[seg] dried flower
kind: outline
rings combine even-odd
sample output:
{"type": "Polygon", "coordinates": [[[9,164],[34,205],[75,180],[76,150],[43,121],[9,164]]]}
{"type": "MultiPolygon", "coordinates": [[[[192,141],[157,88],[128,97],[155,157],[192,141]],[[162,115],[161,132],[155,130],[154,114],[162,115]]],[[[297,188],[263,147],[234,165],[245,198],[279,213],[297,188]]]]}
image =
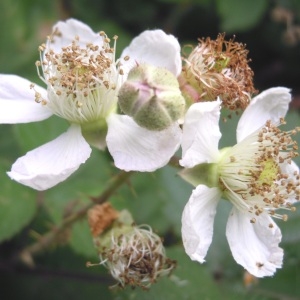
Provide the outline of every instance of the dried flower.
{"type": "Polygon", "coordinates": [[[182,91],[188,102],[192,103],[202,101],[213,101],[220,97],[222,101],[222,105],[227,108],[234,111],[239,110],[244,110],[248,105],[252,95],[256,92],[253,86],[253,72],[249,65],[249,61],[247,58],[248,52],[243,44],[236,42],[232,39],[225,41],[225,34],[219,34],[216,40],[212,40],[208,38],[199,39],[199,44],[194,48],[188,56],[183,58],[184,64],[182,73],[180,77],[182,91]]]}
{"type": "Polygon", "coordinates": [[[151,227],[147,225],[137,226],[134,224],[131,216],[128,211],[121,211],[117,219],[111,225],[107,227],[105,231],[97,237],[94,238],[94,243],[100,256],[100,265],[104,265],[109,271],[112,276],[117,280],[120,287],[130,286],[134,287],[138,286],[147,289],[161,277],[170,275],[171,271],[175,268],[176,262],[166,257],[165,250],[160,237],[152,231],[151,227]]]}

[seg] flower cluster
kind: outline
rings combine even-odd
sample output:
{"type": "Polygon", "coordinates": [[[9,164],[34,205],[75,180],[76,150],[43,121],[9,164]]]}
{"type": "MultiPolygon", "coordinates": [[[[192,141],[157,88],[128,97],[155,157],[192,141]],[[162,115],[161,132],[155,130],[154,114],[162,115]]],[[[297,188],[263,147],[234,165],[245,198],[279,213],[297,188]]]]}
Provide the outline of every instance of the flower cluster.
{"type": "MultiPolygon", "coordinates": [[[[152,172],[166,165],[181,146],[182,152],[180,176],[195,187],[182,215],[182,235],[185,252],[194,260],[203,262],[212,240],[214,219],[218,202],[222,197],[232,204],[226,230],[227,239],[234,259],[255,277],[271,276],[282,265],[283,251],[279,246],[281,239],[281,231],[272,218],[287,220],[287,215],[281,211],[293,211],[300,196],[299,167],[292,161],[298,154],[298,147],[293,137],[300,129],[284,131],[279,128],[283,123],[291,98],[290,90],[283,87],[275,87],[258,94],[253,85],[253,72],[249,66],[248,52],[244,45],[231,40],[225,41],[225,34],[221,34],[215,39],[199,39],[198,45],[182,57],[179,43],[175,37],[160,30],[146,30],[134,39],[122,52],[120,57],[116,59],[117,35],[110,39],[103,31],[96,33],[88,26],[74,19],[56,23],[46,42],[39,47],[40,60],[36,62],[37,71],[46,88],[14,75],[0,75],[0,122],[10,124],[42,121],[54,115],[66,120],[70,125],[68,130],[55,139],[29,152],[14,163],[8,174],[12,179],[37,190],[49,189],[70,176],[89,158],[93,147],[103,151],[107,147],[117,168],[127,171],[152,172]],[[221,135],[219,120],[223,107],[232,111],[243,111],[237,127],[237,145],[219,150],[218,146],[221,135]]],[[[161,239],[148,227],[136,226],[124,221],[109,205],[104,205],[90,213],[92,231],[101,261],[122,287],[126,285],[148,287],[160,276],[168,275],[174,267],[174,262],[166,258],[161,239]]]]}
{"type": "MultiPolygon", "coordinates": [[[[91,153],[90,145],[102,150],[107,146],[114,160],[116,167],[128,171],[133,170],[150,172],[164,166],[179,147],[181,138],[181,132],[177,119],[181,118],[184,102],[180,100],[179,111],[166,126],[159,131],[152,130],[142,127],[127,115],[117,114],[118,106],[118,93],[121,86],[126,80],[131,69],[140,64],[149,65],[153,68],[163,68],[174,81],[181,71],[180,45],[176,39],[160,30],[146,31],[134,39],[128,47],[123,50],[120,59],[115,59],[117,37],[113,37],[114,45],[110,47],[110,40],[104,32],[95,33],[86,25],[74,19],[70,19],[65,22],[59,22],[53,27],[53,31],[46,44],[42,44],[39,48],[41,58],[37,63],[38,73],[48,89],[43,88],[15,75],[0,75],[0,100],[1,106],[0,123],[22,123],[40,121],[48,118],[52,115],[56,115],[70,122],[70,129],[54,140],[36,149],[29,152],[14,163],[8,175],[15,180],[38,190],[45,190],[64,180],[79,168],[89,157],[91,153]],[[159,47],[165,51],[158,51],[159,47]]],[[[171,88],[173,93],[169,97],[176,93],[180,94],[179,86],[171,88]]]]}

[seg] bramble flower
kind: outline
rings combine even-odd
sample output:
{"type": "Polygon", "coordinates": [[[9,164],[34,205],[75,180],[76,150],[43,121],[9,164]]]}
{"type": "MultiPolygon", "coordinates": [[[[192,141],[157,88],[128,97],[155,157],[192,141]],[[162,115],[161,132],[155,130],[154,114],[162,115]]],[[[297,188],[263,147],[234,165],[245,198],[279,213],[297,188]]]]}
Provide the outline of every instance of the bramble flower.
{"type": "Polygon", "coordinates": [[[231,147],[218,150],[218,145],[221,135],[218,125],[221,101],[197,103],[191,106],[187,113],[183,129],[183,140],[182,144],[183,156],[180,164],[187,168],[182,171],[181,176],[196,187],[184,209],[182,217],[182,236],[185,249],[192,260],[203,262],[212,240],[214,219],[216,212],[216,207],[221,197],[227,200],[233,204],[226,227],[226,235],[233,256],[237,263],[243,266],[248,272],[257,277],[271,276],[275,273],[276,269],[281,267],[283,258],[283,250],[278,246],[282,236],[279,228],[271,218],[286,220],[288,215],[281,213],[286,210],[295,211],[294,203],[299,200],[300,188],[299,169],[292,160],[296,156],[298,147],[292,137],[299,129],[283,132],[277,126],[283,123],[283,118],[286,114],[291,97],[288,89],[279,87],[266,90],[254,98],[241,117],[237,127],[237,144],[231,147]]]}
{"type": "Polygon", "coordinates": [[[114,45],[110,47],[110,40],[104,32],[95,33],[86,25],[74,19],[70,19],[65,22],[58,22],[54,27],[52,35],[48,37],[47,43],[41,45],[39,49],[41,58],[36,64],[40,78],[46,84],[47,90],[15,75],[0,75],[0,123],[24,123],[45,120],[54,114],[68,121],[71,125],[67,131],[54,140],[39,147],[29,152],[14,163],[11,170],[8,174],[14,180],[38,190],[45,190],[64,180],[74,172],[89,158],[91,151],[90,145],[102,150],[107,146],[118,168],[126,170],[152,171],[165,165],[180,145],[181,130],[176,122],[164,130],[155,132],[140,127],[131,117],[117,114],[119,89],[126,79],[131,68],[140,63],[145,63],[166,69],[177,77],[181,69],[180,47],[178,41],[171,35],[167,35],[162,30],[145,31],[135,38],[123,52],[119,60],[115,59],[117,37],[113,37],[114,45]]]}
{"type": "MultiPolygon", "coordinates": [[[[138,286],[147,289],[161,277],[170,275],[171,271],[175,268],[176,262],[166,257],[165,250],[160,237],[152,231],[151,227],[147,225],[139,226],[135,225],[129,212],[125,210],[116,215],[110,206],[103,208],[99,205],[89,211],[89,222],[94,238],[94,243],[98,252],[100,260],[100,265],[104,265],[109,271],[112,276],[117,280],[120,287],[124,287],[128,285],[134,287],[138,286]],[[113,223],[107,221],[107,219],[114,220],[113,223]],[[112,216],[107,218],[107,212],[112,216]],[[98,230],[105,226],[105,230],[98,230]],[[106,220],[102,221],[104,215],[106,220]]],[[[88,263],[87,266],[92,266],[93,264],[88,263]]]]}
{"type": "Polygon", "coordinates": [[[216,40],[200,38],[198,45],[192,49],[191,53],[183,59],[184,63],[182,72],[180,76],[181,88],[184,95],[190,104],[201,101],[214,101],[218,96],[222,101],[222,105],[227,108],[234,111],[239,110],[244,110],[250,102],[252,94],[256,92],[253,85],[253,72],[249,65],[249,59],[247,59],[248,52],[243,44],[234,41],[234,38],[226,42],[224,34],[219,34],[216,40]]]}

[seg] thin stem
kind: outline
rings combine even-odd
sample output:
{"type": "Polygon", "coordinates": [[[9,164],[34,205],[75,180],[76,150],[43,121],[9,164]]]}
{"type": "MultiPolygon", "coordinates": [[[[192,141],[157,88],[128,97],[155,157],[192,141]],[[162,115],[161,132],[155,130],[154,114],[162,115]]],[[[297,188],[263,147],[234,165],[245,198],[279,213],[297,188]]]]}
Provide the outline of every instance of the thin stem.
{"type": "Polygon", "coordinates": [[[135,172],[126,172],[122,171],[116,176],[112,180],[102,194],[97,197],[91,197],[92,203],[87,204],[87,205],[78,211],[68,216],[56,227],[50,231],[40,237],[38,241],[22,250],[19,255],[18,258],[26,264],[30,266],[34,266],[33,256],[44,251],[52,245],[66,229],[77,221],[86,216],[86,214],[90,208],[91,208],[96,204],[101,204],[108,200],[116,191],[121,185],[127,181],[127,179],[135,172]]]}

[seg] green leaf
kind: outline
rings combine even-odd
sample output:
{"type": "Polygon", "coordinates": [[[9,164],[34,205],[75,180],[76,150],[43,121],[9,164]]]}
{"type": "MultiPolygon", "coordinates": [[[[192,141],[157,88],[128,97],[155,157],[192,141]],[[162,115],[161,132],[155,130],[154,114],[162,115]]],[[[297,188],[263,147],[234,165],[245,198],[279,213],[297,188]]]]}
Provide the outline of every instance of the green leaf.
{"type": "Polygon", "coordinates": [[[168,223],[172,228],[175,234],[181,239],[181,217],[183,209],[189,198],[191,194],[194,187],[181,179],[177,173],[179,170],[167,166],[160,170],[160,180],[167,194],[167,195],[163,209],[165,223],[168,223]]]}
{"type": "Polygon", "coordinates": [[[45,206],[50,216],[54,222],[59,224],[65,214],[77,209],[81,206],[91,202],[90,201],[89,196],[99,196],[105,187],[106,184],[109,180],[115,174],[115,170],[112,166],[110,158],[108,158],[107,153],[96,149],[93,149],[91,156],[78,170],[63,182],[62,182],[45,192],[45,206]]]}
{"type": "Polygon", "coordinates": [[[192,187],[177,176],[178,170],[167,166],[153,173],[140,173],[134,174],[131,178],[128,186],[124,186],[120,191],[118,197],[114,197],[112,202],[116,209],[127,209],[131,212],[135,222],[138,224],[148,224],[161,235],[165,233],[171,229],[180,235],[180,224],[181,216],[184,205],[189,197],[192,187]]]}
{"type": "Polygon", "coordinates": [[[45,143],[49,142],[57,137],[66,131],[68,127],[68,123],[64,120],[55,116],[53,116],[46,120],[41,122],[36,122],[25,124],[19,124],[14,126],[14,134],[18,142],[22,152],[26,153],[26,152],[34,149],[35,148],[40,146],[45,143]]]}
{"type": "Polygon", "coordinates": [[[245,31],[250,29],[255,26],[259,22],[266,10],[269,2],[266,0],[251,0],[253,1],[245,0],[219,0],[216,2],[217,6],[217,11],[221,18],[221,29],[226,32],[231,33],[235,31],[245,31]]]}
{"type": "Polygon", "coordinates": [[[72,231],[70,245],[74,251],[78,254],[82,255],[85,257],[95,259],[97,258],[97,252],[93,244],[93,238],[91,234],[87,220],[86,219],[75,223],[72,227],[72,231]]]}
{"type": "Polygon", "coordinates": [[[8,165],[1,161],[0,166],[1,181],[0,204],[0,242],[9,239],[19,232],[31,221],[35,214],[37,207],[36,196],[36,192],[13,181],[5,174],[8,168],[8,165]]]}

